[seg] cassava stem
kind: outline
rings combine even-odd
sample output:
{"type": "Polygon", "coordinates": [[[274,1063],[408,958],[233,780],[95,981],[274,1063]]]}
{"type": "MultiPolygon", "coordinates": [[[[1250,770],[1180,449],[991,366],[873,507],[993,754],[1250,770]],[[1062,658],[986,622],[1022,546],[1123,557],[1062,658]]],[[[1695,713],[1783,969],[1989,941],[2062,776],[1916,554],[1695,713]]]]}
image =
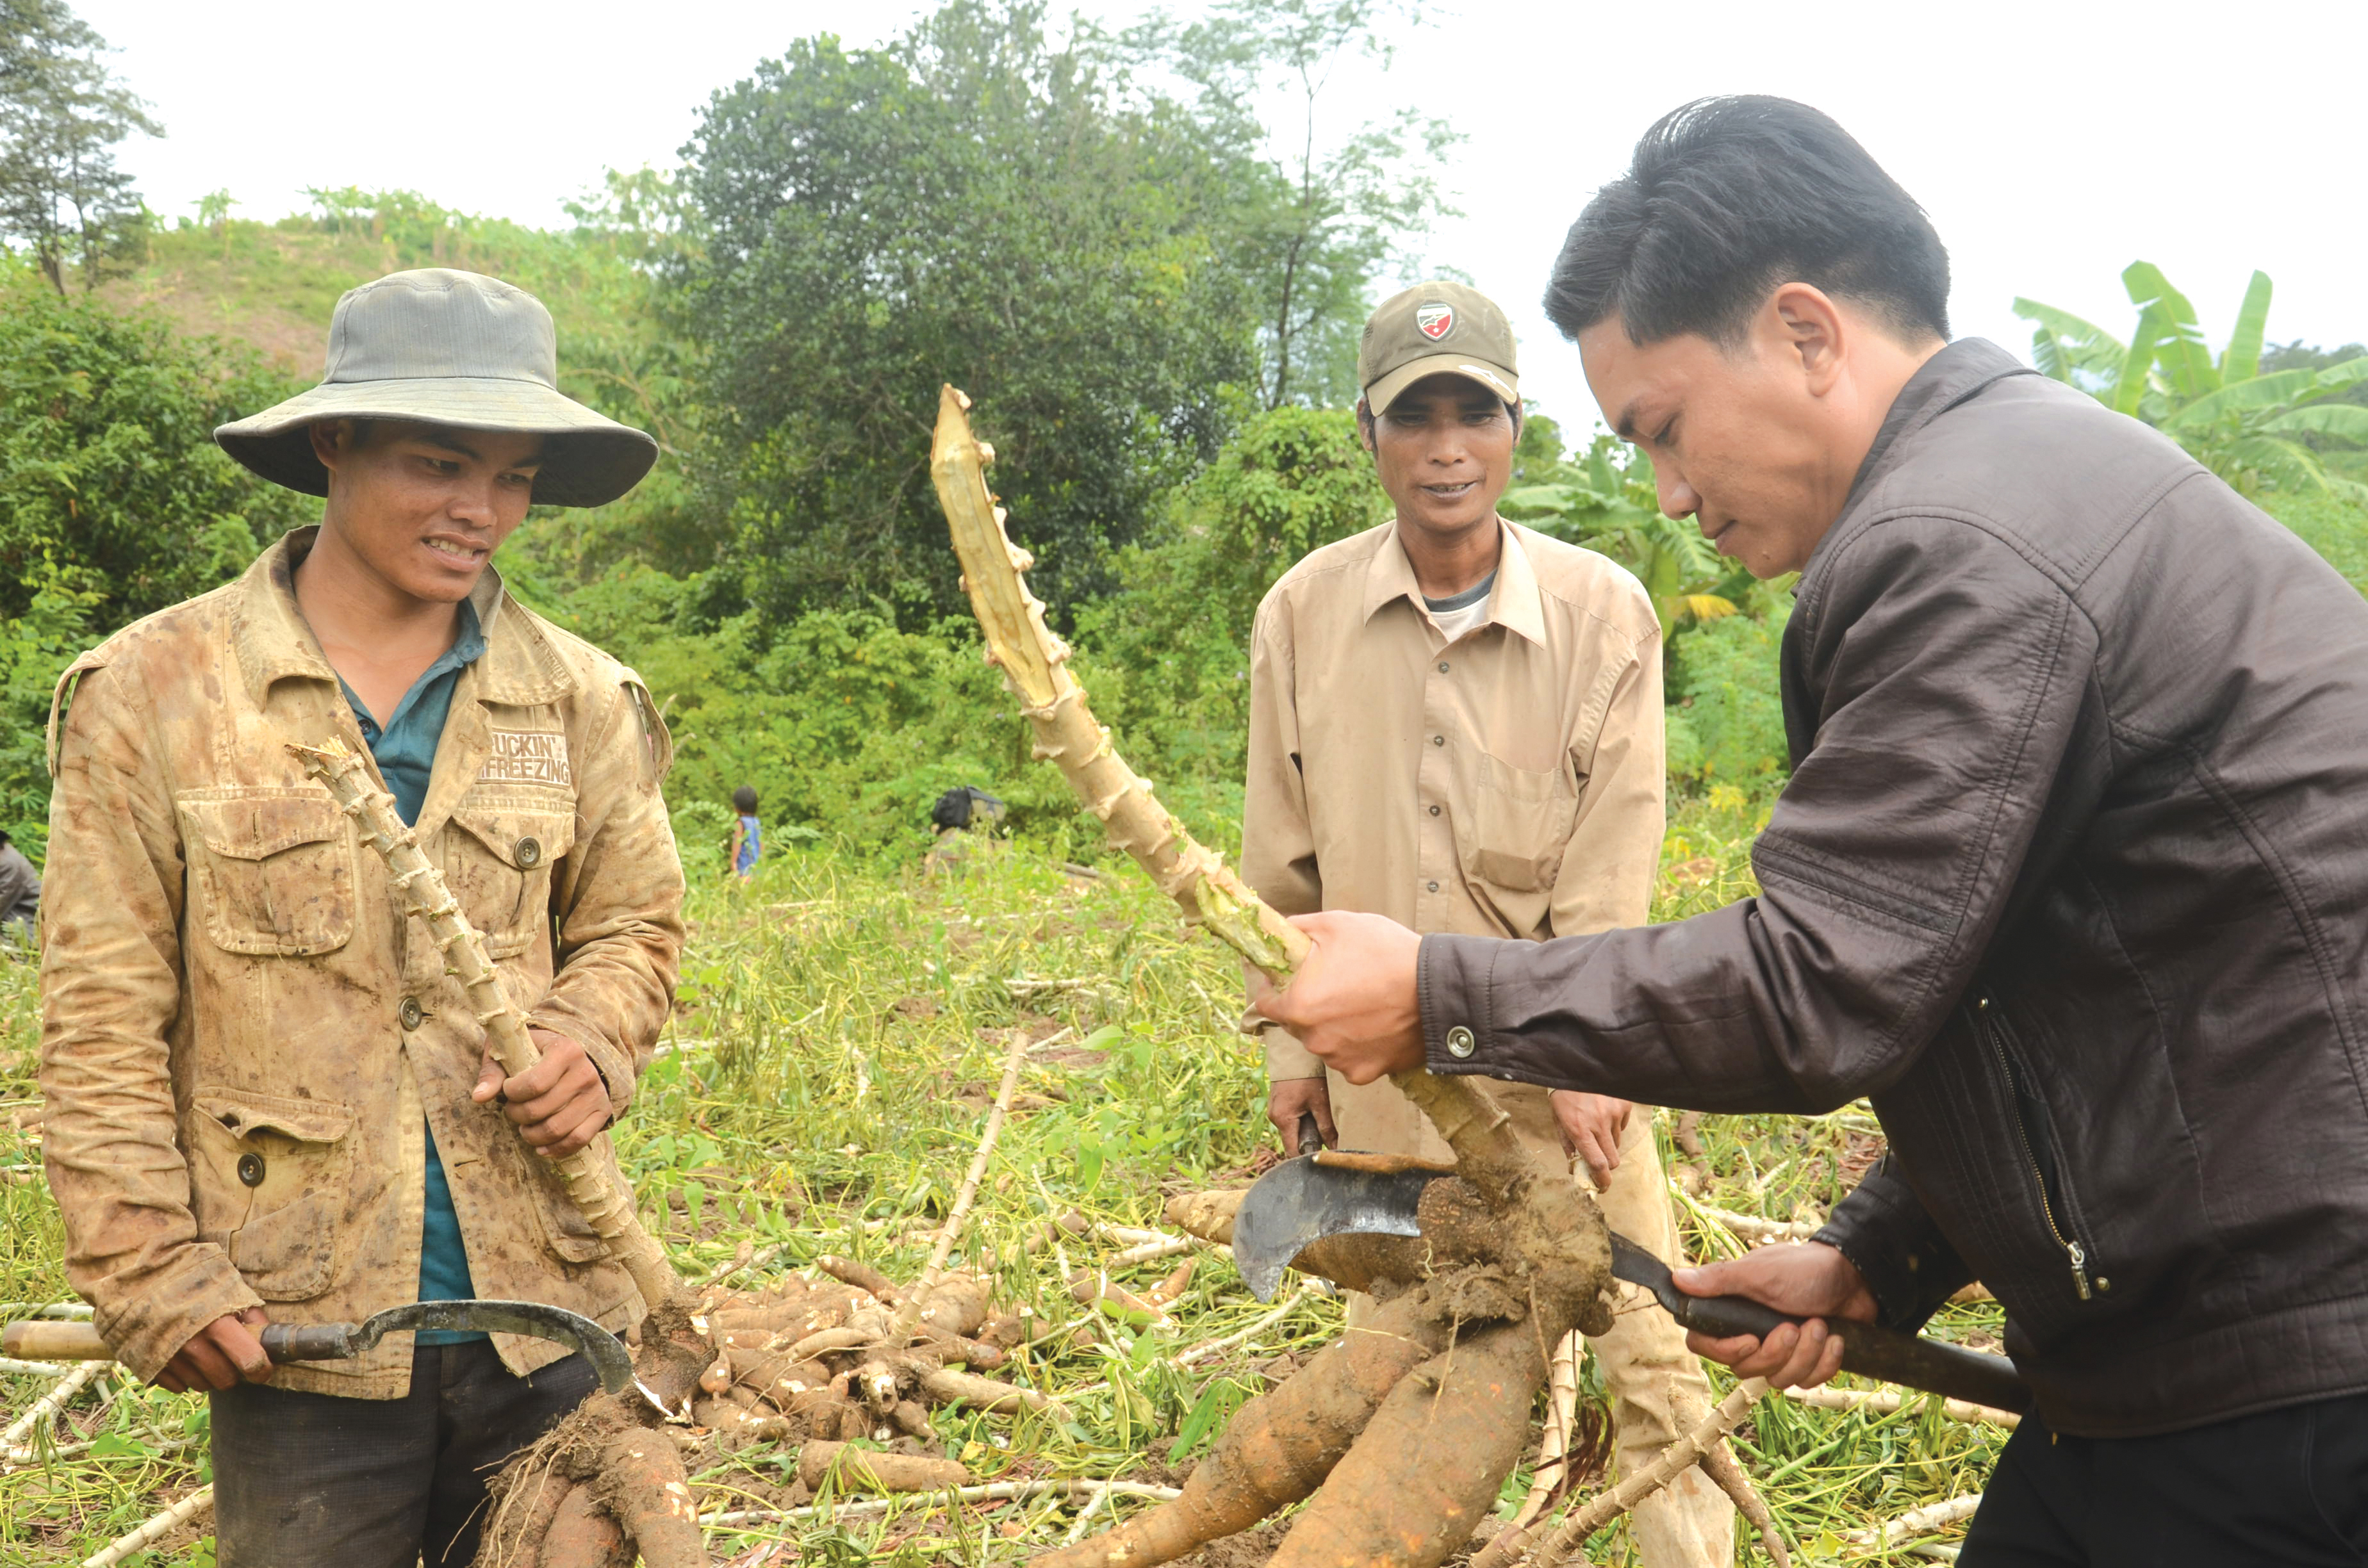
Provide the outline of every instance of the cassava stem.
{"type": "MultiPolygon", "coordinates": [[[[1167,896],[1280,986],[1312,951],[1309,939],[1268,906],[1155,800],[1151,787],[1118,756],[1067,665],[1071,651],[1043,622],[1043,605],[1029,592],[1022,575],[1034,558],[1011,543],[984,475],[993,453],[975,438],[966,416],[970,399],[951,385],[943,387],[932,452],[933,478],[962,570],[963,585],[986,642],[989,661],[1000,667],[1035,735],[1035,756],[1055,763],[1079,799],[1167,896]]],[[[1508,1129],[1505,1114],[1460,1078],[1440,1078],[1417,1069],[1392,1074],[1393,1081],[1427,1115],[1453,1149],[1464,1175],[1500,1201],[1513,1195],[1528,1167],[1508,1129]]]]}
{"type": "MultiPolygon", "coordinates": [[[[486,1033],[486,1047],[507,1076],[519,1076],[541,1060],[522,1016],[505,995],[481,935],[466,919],[442,874],[419,847],[415,834],[400,821],[393,797],[375,783],[361,757],[333,738],[323,747],[290,744],[309,773],[325,785],[341,810],[384,860],[391,879],[428,927],[451,971],[461,979],[474,1016],[486,1033]]],[[[586,1147],[552,1162],[570,1199],[632,1278],[647,1310],[655,1309],[680,1289],[663,1252],[640,1223],[628,1193],[586,1147]]]]}

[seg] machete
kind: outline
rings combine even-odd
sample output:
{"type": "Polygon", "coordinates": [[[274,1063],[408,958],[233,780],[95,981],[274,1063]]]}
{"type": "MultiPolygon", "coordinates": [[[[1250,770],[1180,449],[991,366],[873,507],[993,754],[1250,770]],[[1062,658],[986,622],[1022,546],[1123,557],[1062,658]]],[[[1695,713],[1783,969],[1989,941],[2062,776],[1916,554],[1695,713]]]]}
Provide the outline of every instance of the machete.
{"type": "MultiPolygon", "coordinates": [[[[503,1300],[447,1300],[416,1302],[386,1309],[359,1324],[266,1324],[257,1336],[273,1363],[351,1359],[370,1350],[388,1334],[426,1330],[453,1330],[507,1333],[552,1341],[578,1351],[592,1365],[605,1392],[618,1395],[635,1382],[632,1363],[620,1339],[587,1317],[549,1304],[503,1300]]],[[[111,1360],[114,1351],[89,1323],[31,1320],[7,1323],[0,1331],[0,1355],[29,1360],[111,1360]]]]}
{"type": "MultiPolygon", "coordinates": [[[[1271,1299],[1286,1269],[1305,1247],[1327,1236],[1356,1233],[1419,1237],[1418,1208],[1425,1185],[1452,1172],[1423,1163],[1326,1152],[1283,1161],[1252,1185],[1234,1218],[1231,1245],[1243,1279],[1260,1301],[1271,1299]]],[[[2028,1410],[2032,1393],[2010,1360],[1874,1324],[1827,1318],[1827,1329],[1843,1342],[1842,1369],[1855,1374],[2009,1412],[2028,1410]]],[[[1669,1267],[1627,1237],[1611,1234],[1611,1274],[1644,1289],[1685,1327],[1715,1338],[1766,1335],[1779,1325],[1803,1322],[1743,1296],[1692,1297],[1674,1285],[1669,1267]]]]}

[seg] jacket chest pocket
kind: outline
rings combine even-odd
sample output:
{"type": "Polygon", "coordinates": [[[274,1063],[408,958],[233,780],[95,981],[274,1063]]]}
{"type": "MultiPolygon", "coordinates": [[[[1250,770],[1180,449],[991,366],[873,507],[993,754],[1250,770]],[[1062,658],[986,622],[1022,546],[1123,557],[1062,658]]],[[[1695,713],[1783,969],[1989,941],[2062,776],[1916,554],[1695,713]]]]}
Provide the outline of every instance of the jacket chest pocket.
{"type": "Polygon", "coordinates": [[[197,792],[178,799],[194,892],[211,940],[225,951],[250,955],[310,956],[336,950],[351,938],[355,922],[355,843],[347,821],[325,791],[260,790],[197,792]]]}
{"type": "MultiPolygon", "coordinates": [[[[1468,793],[1469,809],[1457,819],[1458,851],[1468,878],[1509,893],[1551,894],[1563,856],[1574,830],[1578,797],[1574,778],[1565,771],[1538,771],[1516,767],[1483,751],[1475,755],[1476,772],[1468,793]]],[[[1543,898],[1536,914],[1543,918],[1543,898]]]]}
{"type": "Polygon", "coordinates": [[[547,922],[553,866],[573,847],[575,820],[573,798],[541,799],[507,795],[466,797],[454,811],[445,838],[443,868],[453,892],[469,922],[484,936],[491,959],[514,958],[528,949],[547,922]]]}
{"type": "Polygon", "coordinates": [[[353,1168],[352,1108],[341,1104],[238,1091],[199,1091],[184,1137],[199,1239],[222,1245],[250,1287],[266,1301],[305,1301],[318,1296],[333,1286],[343,1267],[353,1168]]]}

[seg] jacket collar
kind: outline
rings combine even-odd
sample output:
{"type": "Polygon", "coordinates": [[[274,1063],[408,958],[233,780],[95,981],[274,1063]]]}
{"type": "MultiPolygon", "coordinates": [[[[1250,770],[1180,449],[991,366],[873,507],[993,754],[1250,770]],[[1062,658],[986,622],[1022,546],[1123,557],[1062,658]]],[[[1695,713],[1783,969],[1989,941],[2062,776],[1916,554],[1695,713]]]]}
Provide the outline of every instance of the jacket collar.
{"type": "MultiPolygon", "coordinates": [[[[284,677],[315,680],[335,686],[337,678],[296,602],[293,574],[318,537],[318,527],[296,528],[267,549],[238,581],[233,617],[233,640],[252,701],[263,707],[272,686],[284,677]]],[[[535,619],[513,608],[498,572],[488,565],[469,597],[487,645],[485,654],[472,665],[474,695],[484,701],[526,706],[553,701],[574,690],[575,683],[535,619]]]]}
{"type": "Polygon", "coordinates": [[[1903,388],[1879,428],[1873,443],[1856,475],[1840,514],[1846,517],[1875,480],[1893,466],[1901,444],[1918,433],[1935,418],[1975,396],[2001,379],[2038,373],[1986,339],[1967,338],[1947,346],[1925,362],[1903,388]]]}
{"type": "MultiPolygon", "coordinates": [[[[1518,528],[1499,518],[1501,547],[1495,587],[1490,597],[1488,624],[1501,625],[1543,647],[1546,639],[1541,589],[1518,528]]],[[[1387,527],[1385,539],[1369,561],[1365,575],[1362,617],[1367,621],[1383,607],[1403,597],[1420,613],[1426,613],[1422,595],[1395,522],[1387,527]]]]}

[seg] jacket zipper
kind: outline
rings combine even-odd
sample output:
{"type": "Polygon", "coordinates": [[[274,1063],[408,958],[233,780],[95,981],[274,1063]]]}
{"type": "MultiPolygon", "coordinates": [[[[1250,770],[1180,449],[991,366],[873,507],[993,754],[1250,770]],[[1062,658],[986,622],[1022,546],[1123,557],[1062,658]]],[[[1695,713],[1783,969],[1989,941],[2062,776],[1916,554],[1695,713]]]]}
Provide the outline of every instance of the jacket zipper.
{"type": "Polygon", "coordinates": [[[2009,1108],[2026,1162],[2039,1195],[2043,1216],[2053,1239],[2066,1254],[2078,1298],[2085,1302],[2093,1297],[2086,1251],[2076,1234],[2068,1234],[2057,1217],[2045,1176],[2038,1160],[2021,1108],[2019,1074],[2000,1040],[1998,1023],[1990,1017],[1991,998],[1983,994],[1975,1004],[1976,1028],[1996,1057],[2009,1083],[2009,1108]]]}

